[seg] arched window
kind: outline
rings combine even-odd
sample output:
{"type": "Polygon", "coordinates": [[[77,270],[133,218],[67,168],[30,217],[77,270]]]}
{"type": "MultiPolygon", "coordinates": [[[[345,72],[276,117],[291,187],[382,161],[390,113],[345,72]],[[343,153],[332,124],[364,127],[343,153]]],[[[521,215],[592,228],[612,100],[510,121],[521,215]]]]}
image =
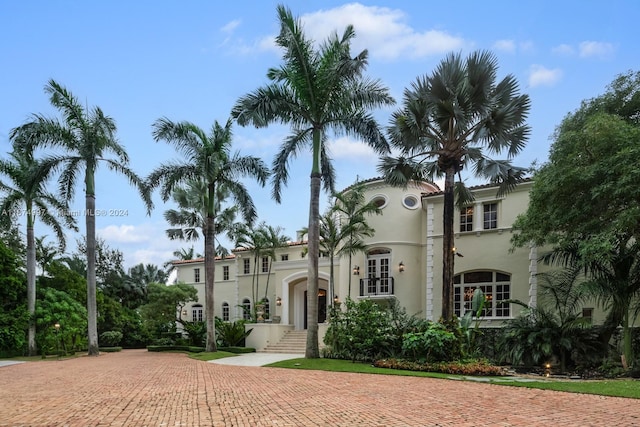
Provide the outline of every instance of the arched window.
{"type": "Polygon", "coordinates": [[[461,317],[468,311],[472,309],[472,299],[475,289],[479,288],[485,293],[485,304],[482,312],[481,317],[494,318],[506,318],[511,317],[510,304],[502,302],[510,299],[510,290],[511,274],[495,271],[470,271],[454,276],[454,309],[456,316],[461,317]]]}
{"type": "Polygon", "coordinates": [[[230,308],[229,303],[225,302],[223,302],[222,307],[222,320],[225,321],[229,321],[230,319],[230,308]]]}
{"type": "Polygon", "coordinates": [[[200,304],[196,304],[192,306],[192,321],[195,322],[202,322],[203,320],[203,306],[200,304]]]}
{"type": "Polygon", "coordinates": [[[246,320],[250,320],[251,318],[251,303],[249,299],[248,298],[244,298],[242,302],[243,314],[243,319],[246,320]]]}

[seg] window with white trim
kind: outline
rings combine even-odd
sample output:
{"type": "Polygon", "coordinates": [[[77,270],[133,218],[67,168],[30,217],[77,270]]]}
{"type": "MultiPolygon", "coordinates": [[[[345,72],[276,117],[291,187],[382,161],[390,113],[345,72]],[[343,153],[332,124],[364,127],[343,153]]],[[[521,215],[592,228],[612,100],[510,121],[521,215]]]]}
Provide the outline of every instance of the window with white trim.
{"type": "Polygon", "coordinates": [[[248,298],[244,298],[242,303],[243,313],[243,319],[246,320],[250,320],[251,318],[251,303],[249,299],[248,298]]]}
{"type": "Polygon", "coordinates": [[[488,203],[483,205],[483,210],[484,216],[483,227],[485,230],[492,229],[497,229],[497,203],[493,203],[488,203]]]}
{"type": "Polygon", "coordinates": [[[223,266],[223,280],[229,280],[230,271],[229,266],[223,266]]]}
{"type": "Polygon", "coordinates": [[[245,258],[244,260],[243,258],[243,274],[250,274],[250,259],[245,258]]]}
{"type": "Polygon", "coordinates": [[[510,299],[510,294],[511,274],[494,271],[471,271],[454,276],[454,311],[457,317],[462,317],[468,311],[472,310],[472,300],[474,291],[478,288],[484,292],[485,298],[485,304],[480,317],[497,318],[506,318],[511,316],[510,303],[502,303],[510,299]]]}
{"type": "Polygon", "coordinates": [[[262,271],[263,273],[267,273],[269,270],[269,257],[265,257],[262,257],[261,261],[262,267],[262,271]]]}
{"type": "Polygon", "coordinates": [[[194,268],[194,281],[195,283],[199,283],[200,281],[200,269],[198,268],[194,268]]]}
{"type": "Polygon", "coordinates": [[[223,302],[222,307],[222,320],[225,321],[229,321],[230,319],[230,308],[229,303],[225,302],[223,302]]]}
{"type": "Polygon", "coordinates": [[[192,322],[201,322],[204,320],[203,313],[203,306],[199,304],[197,304],[192,306],[192,322]]]}
{"type": "Polygon", "coordinates": [[[474,209],[473,206],[468,206],[462,208],[460,212],[460,232],[464,232],[473,231],[473,213],[474,209]]]}

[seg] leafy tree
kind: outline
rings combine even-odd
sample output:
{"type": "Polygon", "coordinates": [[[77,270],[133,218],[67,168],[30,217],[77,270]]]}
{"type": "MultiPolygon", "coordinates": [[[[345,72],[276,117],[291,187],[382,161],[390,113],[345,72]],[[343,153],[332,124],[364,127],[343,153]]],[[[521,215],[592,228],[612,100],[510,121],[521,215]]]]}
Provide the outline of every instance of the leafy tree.
{"type": "MultiPolygon", "coordinates": [[[[28,308],[31,318],[35,319],[36,299],[36,257],[38,247],[34,229],[35,221],[38,220],[53,229],[60,244],[60,249],[64,251],[65,243],[64,226],[77,231],[74,218],[69,215],[67,205],[46,190],[46,185],[52,172],[52,164],[36,160],[31,149],[16,149],[10,154],[11,160],[0,159],[0,174],[9,178],[11,184],[0,182],[0,191],[7,193],[0,207],[0,212],[7,212],[22,213],[26,219],[27,253],[27,291],[28,308]]],[[[28,355],[35,355],[37,351],[35,338],[36,332],[36,323],[32,320],[29,325],[28,338],[29,348],[28,355]]],[[[20,133],[15,133],[11,136],[17,141],[21,138],[20,133]]]]}
{"type": "Polygon", "coordinates": [[[26,279],[19,260],[15,254],[0,239],[0,354],[14,355],[18,352],[22,353],[28,341],[25,332],[28,328],[30,316],[26,306],[27,292],[26,279]]]}
{"type": "Polygon", "coordinates": [[[536,172],[527,211],[516,219],[513,243],[518,246],[530,244],[551,245],[554,251],[547,260],[566,266],[579,265],[587,275],[591,291],[608,310],[602,341],[606,341],[620,324],[624,330],[623,352],[627,361],[633,364],[630,323],[640,298],[640,191],[640,171],[637,166],[640,161],[640,127],[637,120],[640,115],[640,73],[627,73],[616,78],[605,94],[584,102],[578,110],[566,116],[556,131],[548,162],[536,172]]]}
{"type": "Polygon", "coordinates": [[[288,166],[289,160],[296,157],[303,149],[311,149],[312,155],[308,235],[309,258],[307,303],[308,309],[307,322],[308,328],[306,358],[319,358],[318,335],[318,269],[320,216],[319,203],[321,184],[329,191],[334,191],[334,170],[331,163],[327,145],[329,131],[361,138],[378,153],[385,153],[389,151],[388,145],[375,120],[369,113],[370,108],[393,104],[393,99],[380,82],[363,77],[363,73],[368,63],[368,54],[366,50],[352,58],[350,51],[351,40],[356,36],[353,27],[349,24],[341,36],[334,32],[318,49],[305,35],[299,19],[294,18],[290,10],[281,4],[276,8],[280,25],[280,32],[275,41],[283,50],[283,64],[277,68],[270,68],[266,74],[271,83],[240,98],[231,112],[240,125],[253,125],[257,127],[265,127],[272,123],[284,123],[292,125],[292,133],[282,145],[273,162],[272,194],[276,202],[280,202],[282,185],[286,185],[289,177],[288,166]]]}
{"type": "Polygon", "coordinates": [[[454,235],[455,192],[458,197],[458,205],[464,205],[474,198],[465,187],[461,177],[463,169],[471,170],[475,175],[500,185],[498,195],[504,194],[524,176],[525,170],[512,165],[509,160],[495,160],[486,156],[486,152],[495,153],[506,151],[510,160],[523,149],[531,129],[525,123],[530,107],[530,97],[520,94],[516,79],[510,74],[497,82],[498,62],[491,52],[479,51],[470,54],[464,61],[459,54],[449,54],[429,76],[419,77],[404,93],[403,107],[393,114],[389,131],[391,144],[402,152],[398,158],[387,156],[382,158],[379,168],[389,183],[403,187],[413,180],[433,180],[444,176],[442,319],[446,321],[453,319],[454,235]]]}
{"type": "Polygon", "coordinates": [[[38,327],[37,339],[43,354],[50,353],[55,349],[59,351],[69,352],[81,349],[86,342],[85,335],[87,319],[87,310],[82,304],[74,299],[66,292],[51,288],[42,288],[39,290],[40,296],[40,302],[37,307],[36,312],[38,327]]]}
{"type": "Polygon", "coordinates": [[[148,303],[140,307],[141,314],[147,328],[155,338],[160,338],[163,334],[168,333],[175,332],[175,326],[176,322],[181,322],[178,315],[186,304],[191,301],[197,301],[197,290],[192,286],[181,283],[169,286],[157,283],[150,283],[148,287],[148,303]]]}
{"type": "Polygon", "coordinates": [[[78,176],[84,174],[87,271],[88,349],[88,355],[99,355],[97,324],[96,273],[95,267],[96,253],[95,231],[96,223],[96,209],[95,174],[100,164],[105,164],[111,170],[125,176],[131,184],[137,187],[148,209],[153,205],[142,180],[129,167],[129,159],[124,147],[119,144],[116,138],[116,125],[113,119],[105,115],[99,106],[89,110],[69,91],[54,80],[50,80],[44,90],[50,97],[50,103],[62,113],[62,121],[37,114],[33,115],[33,120],[11,131],[11,137],[18,146],[33,147],[48,147],[61,148],[65,152],[47,158],[43,162],[53,168],[60,169],[59,188],[63,201],[70,201],[74,196],[78,176]]]}
{"type": "Polygon", "coordinates": [[[47,274],[38,278],[38,286],[45,288],[52,288],[66,293],[71,297],[85,306],[87,297],[86,290],[86,276],[69,268],[62,262],[58,260],[54,260],[47,268],[47,274]]]}
{"type": "Polygon", "coordinates": [[[229,119],[223,128],[216,120],[209,135],[191,122],[173,122],[166,118],[161,118],[153,124],[153,136],[156,141],[163,140],[172,145],[185,156],[185,162],[171,162],[163,164],[154,170],[148,177],[148,183],[151,189],[159,187],[163,201],[168,200],[174,190],[181,184],[202,178],[206,184],[206,221],[204,229],[205,261],[205,314],[207,325],[206,351],[216,351],[214,308],[215,238],[216,234],[215,221],[218,212],[216,208],[216,195],[220,186],[224,186],[236,203],[246,221],[251,222],[256,216],[256,210],[250,195],[246,188],[238,179],[246,176],[254,178],[263,186],[269,171],[260,159],[250,156],[242,156],[237,152],[232,155],[230,151],[232,142],[232,123],[229,119]]]}
{"type": "Polygon", "coordinates": [[[48,267],[55,259],[60,253],[59,248],[52,244],[44,242],[47,236],[44,236],[35,238],[36,248],[36,258],[37,264],[39,264],[42,270],[42,275],[44,275],[48,267]]]}
{"type": "MultiPolygon", "coordinates": [[[[373,214],[382,215],[382,210],[372,202],[365,202],[364,193],[364,184],[360,183],[356,183],[350,188],[342,192],[335,195],[335,200],[331,210],[340,216],[340,231],[339,240],[341,244],[338,253],[340,255],[347,255],[349,259],[349,266],[348,270],[351,271],[352,261],[352,256],[359,252],[365,250],[364,237],[372,237],[376,231],[368,225],[366,217],[373,214]]],[[[348,293],[351,297],[351,275],[349,275],[349,282],[348,293]]]]}

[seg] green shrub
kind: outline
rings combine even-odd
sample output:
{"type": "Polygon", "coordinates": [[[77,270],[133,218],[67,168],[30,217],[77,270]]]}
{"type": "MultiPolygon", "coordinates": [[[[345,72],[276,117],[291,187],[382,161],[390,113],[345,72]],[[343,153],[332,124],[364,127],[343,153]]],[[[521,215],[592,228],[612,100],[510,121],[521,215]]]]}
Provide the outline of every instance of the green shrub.
{"type": "Polygon", "coordinates": [[[122,347],[116,346],[112,346],[114,347],[99,347],[99,351],[102,352],[108,353],[111,352],[118,352],[122,351],[122,347]]]}
{"type": "Polygon", "coordinates": [[[147,350],[150,352],[176,351],[182,351],[194,353],[200,353],[205,351],[204,347],[189,346],[171,345],[150,345],[152,346],[147,346],[147,350]]]}
{"type": "Polygon", "coordinates": [[[219,318],[216,318],[216,328],[217,338],[221,346],[229,347],[242,346],[244,345],[245,338],[250,334],[253,329],[245,330],[245,321],[241,320],[232,322],[226,322],[219,318]]]}
{"type": "Polygon", "coordinates": [[[183,330],[186,332],[189,338],[188,340],[188,344],[194,346],[204,346],[206,342],[206,322],[202,321],[191,322],[187,321],[182,321],[183,330]]]}
{"type": "Polygon", "coordinates": [[[456,345],[457,339],[456,335],[440,323],[430,323],[427,329],[421,332],[413,332],[405,334],[403,337],[402,349],[405,354],[409,355],[415,360],[428,363],[444,361],[449,361],[457,355],[449,350],[456,345]]]}
{"type": "Polygon", "coordinates": [[[120,331],[106,331],[101,334],[99,342],[106,347],[114,347],[119,345],[122,339],[123,335],[120,331]]]}
{"type": "Polygon", "coordinates": [[[223,351],[238,354],[251,353],[256,352],[256,348],[244,347],[231,346],[229,347],[218,347],[218,351],[223,351]]]}

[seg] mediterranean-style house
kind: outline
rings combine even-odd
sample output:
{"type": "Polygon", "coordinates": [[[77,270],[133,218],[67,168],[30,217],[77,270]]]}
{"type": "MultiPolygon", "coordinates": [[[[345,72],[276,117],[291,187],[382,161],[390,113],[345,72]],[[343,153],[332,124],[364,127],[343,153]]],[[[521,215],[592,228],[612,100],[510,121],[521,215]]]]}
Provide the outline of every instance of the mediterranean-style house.
{"type": "MultiPolygon", "coordinates": [[[[413,182],[406,188],[392,187],[379,177],[364,182],[365,200],[374,202],[382,211],[382,215],[372,215],[367,218],[368,224],[376,230],[373,237],[365,239],[366,251],[353,256],[350,263],[347,257],[334,259],[335,277],[335,295],[329,295],[329,258],[322,255],[319,261],[319,301],[320,345],[327,326],[327,308],[330,303],[342,301],[348,296],[355,300],[367,298],[382,302],[394,299],[410,314],[416,314],[437,322],[441,312],[443,193],[435,184],[424,182],[413,182]]],[[[497,185],[473,186],[475,202],[461,210],[456,208],[455,228],[455,314],[461,316],[470,306],[470,300],[476,286],[484,291],[487,302],[482,319],[483,327],[499,327],[504,320],[515,318],[522,308],[515,304],[498,304],[504,300],[517,299],[533,306],[537,303],[538,250],[534,247],[513,249],[510,242],[512,225],[517,215],[526,211],[532,180],[525,180],[505,197],[497,197],[497,185]]],[[[278,250],[270,271],[268,257],[258,258],[259,299],[263,298],[268,281],[264,323],[247,325],[254,329],[247,339],[247,345],[260,351],[279,341],[288,330],[306,330],[306,300],[307,272],[306,243],[300,235],[297,240],[278,250]]],[[[215,261],[215,314],[227,322],[248,317],[256,302],[252,298],[254,255],[247,249],[236,249],[231,256],[215,261]]],[[[198,290],[198,302],[191,304],[179,314],[186,320],[202,320],[204,313],[204,259],[173,262],[178,281],[195,286],[198,290]]],[[[594,309],[586,307],[583,315],[594,317],[594,309]]]]}

